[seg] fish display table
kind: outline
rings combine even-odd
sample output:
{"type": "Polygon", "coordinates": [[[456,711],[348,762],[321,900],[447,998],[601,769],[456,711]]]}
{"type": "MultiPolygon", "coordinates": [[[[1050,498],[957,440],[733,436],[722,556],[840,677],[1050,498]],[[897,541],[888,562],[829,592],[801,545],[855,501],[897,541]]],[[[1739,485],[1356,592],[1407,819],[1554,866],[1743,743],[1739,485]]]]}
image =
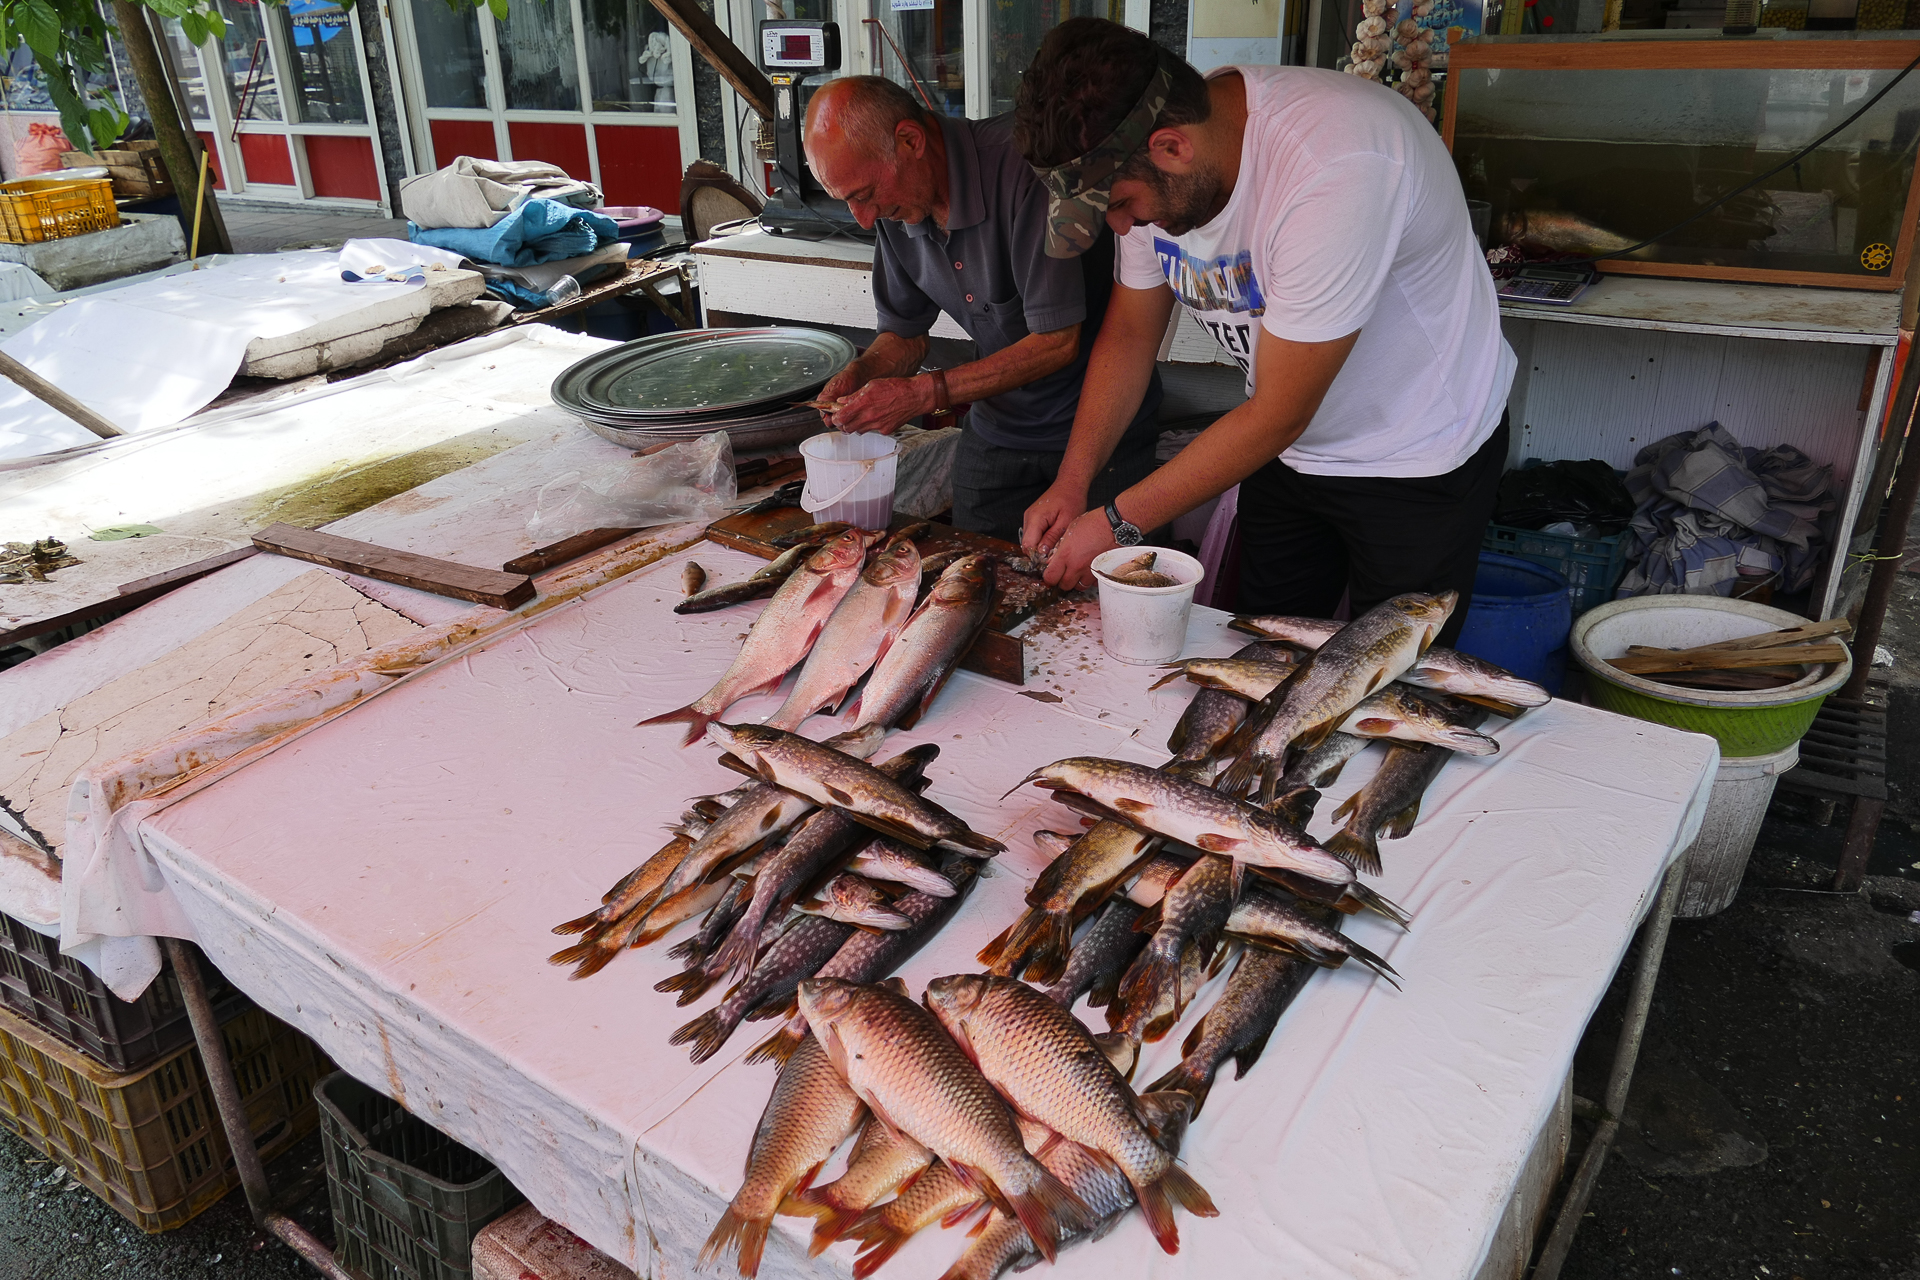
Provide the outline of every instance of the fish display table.
{"type": "MultiPolygon", "coordinates": [[[[123,913],[129,933],[183,921],[221,970],[264,1007],[314,1038],[342,1066],[497,1163],[538,1209],[645,1276],[683,1277],[738,1182],[774,1071],[740,1061],[759,1038],[748,1027],[699,1067],[666,1039],[690,1015],[652,985],[678,968],[661,947],[628,953],[585,982],[547,964],[553,924],[577,915],[658,845],[690,798],[734,785],[709,745],[679,748],[682,726],[634,727],[637,720],[693,700],[729,664],[757,606],[683,617],[670,612],[688,557],[723,581],[759,566],[754,557],[708,544],[671,556],[406,678],[145,817],[131,853],[152,894],[123,913]]],[[[1559,1096],[1575,1047],[1669,864],[1696,834],[1718,759],[1713,741],[1558,701],[1494,728],[1499,755],[1448,762],[1409,837],[1387,843],[1379,888],[1413,914],[1412,931],[1356,916],[1349,933],[1405,975],[1401,991],[1353,966],[1313,977],[1245,1079],[1220,1078],[1182,1153],[1221,1210],[1217,1220],[1181,1219],[1182,1252],[1163,1256],[1135,1214],[1102,1243],[1061,1254],[1062,1276],[1473,1277],[1529,1154],[1559,1096]]],[[[1030,833],[1075,826],[1074,815],[1031,787],[1004,794],[1036,766],[1075,754],[1157,763],[1191,689],[1148,690],[1155,673],[1104,658],[1096,606],[1080,603],[1031,621],[1028,683],[1022,690],[961,671],[915,729],[892,734],[882,753],[937,743],[927,795],[1008,845],[949,926],[901,970],[916,995],[932,976],[979,969],[973,954],[1016,916],[1027,884],[1048,859],[1030,833]]],[[[778,1219],[761,1276],[847,1275],[852,1245],[806,1260],[808,1220],[778,1219]]],[[[882,1275],[937,1276],[964,1247],[958,1233],[933,1230],[913,1239],[882,1275]]],[[[1223,655],[1239,646],[1224,614],[1196,607],[1186,653],[1223,655]]],[[[1146,1050],[1137,1080],[1153,1080],[1175,1062],[1187,1028],[1213,1001],[1204,991],[1178,1029],[1146,1050]]],[[[1357,758],[1320,806],[1324,815],[1372,773],[1374,754],[1357,758]]],[[[731,718],[756,721],[779,704],[774,695],[740,703],[731,718]]]]}

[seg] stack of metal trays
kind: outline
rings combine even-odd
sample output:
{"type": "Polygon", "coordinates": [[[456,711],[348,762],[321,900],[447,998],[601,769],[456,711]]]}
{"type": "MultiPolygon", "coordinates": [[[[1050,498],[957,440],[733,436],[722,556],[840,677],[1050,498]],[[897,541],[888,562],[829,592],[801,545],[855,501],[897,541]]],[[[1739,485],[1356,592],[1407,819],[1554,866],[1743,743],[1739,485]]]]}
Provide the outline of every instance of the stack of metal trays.
{"type": "Polygon", "coordinates": [[[769,448],[797,441],[824,430],[818,411],[804,404],[857,355],[852,343],[837,334],[815,329],[785,328],[711,329],[646,337],[591,356],[562,371],[551,387],[552,399],[606,439],[634,447],[692,439],[716,430],[727,430],[735,449],[769,448]]]}

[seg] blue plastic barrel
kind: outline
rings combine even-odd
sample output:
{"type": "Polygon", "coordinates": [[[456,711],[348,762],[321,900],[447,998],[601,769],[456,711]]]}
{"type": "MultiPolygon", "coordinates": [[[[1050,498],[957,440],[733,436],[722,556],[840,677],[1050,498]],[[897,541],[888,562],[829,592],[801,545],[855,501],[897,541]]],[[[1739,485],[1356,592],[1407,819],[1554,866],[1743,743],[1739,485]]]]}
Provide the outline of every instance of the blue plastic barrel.
{"type": "Polygon", "coordinates": [[[1474,596],[1456,647],[1461,651],[1497,664],[1558,693],[1565,671],[1572,614],[1568,580],[1560,573],[1517,557],[1482,551],[1476,575],[1474,596]]]}

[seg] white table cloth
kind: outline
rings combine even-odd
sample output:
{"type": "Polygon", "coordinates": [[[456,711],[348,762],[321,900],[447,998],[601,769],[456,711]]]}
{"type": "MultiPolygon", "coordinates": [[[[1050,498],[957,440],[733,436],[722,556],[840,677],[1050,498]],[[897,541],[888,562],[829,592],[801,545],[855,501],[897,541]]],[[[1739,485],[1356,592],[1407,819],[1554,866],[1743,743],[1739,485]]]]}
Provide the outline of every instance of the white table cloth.
{"type": "MultiPolygon", "coordinates": [[[[753,568],[753,558],[704,544],[558,608],[473,653],[410,677],[144,821],[138,831],[152,867],[216,965],[265,1007],[315,1038],[343,1066],[498,1163],[539,1209],[645,1275],[682,1276],[734,1190],[773,1072],[738,1061],[772,1024],[744,1026],[713,1061],[695,1068],[666,1035],[717,997],[680,1011],[652,985],[678,967],[660,948],[625,955],[600,975],[576,984],[544,958],[563,944],[548,928],[587,909],[616,878],[654,850],[688,798],[732,785],[709,746],[678,747],[681,726],[636,727],[634,722],[698,696],[730,661],[755,607],[683,618],[669,612],[689,556],[722,582],[753,568]]],[[[1452,760],[1429,793],[1416,831],[1387,847],[1379,888],[1413,913],[1411,932],[1356,917],[1350,931],[1405,975],[1401,992],[1353,967],[1312,979],[1246,1080],[1220,1079],[1183,1153],[1222,1211],[1216,1220],[1181,1219],[1182,1253],[1161,1255],[1136,1217],[1099,1244],[1062,1254],[1065,1276],[1467,1277],[1473,1273],[1595,1008],[1667,866],[1696,834],[1718,757],[1712,740],[1557,702],[1492,730],[1503,746],[1495,758],[1452,760]]],[[[893,735],[881,754],[936,741],[928,795],[1010,845],[954,921],[902,973],[916,993],[931,976],[977,969],[974,952],[1009,923],[1044,857],[1029,840],[1035,827],[1070,828],[1074,816],[1032,788],[998,798],[1037,764],[1092,753],[1157,763],[1189,689],[1146,690],[1155,673],[1104,659],[1091,605],[1065,620],[1036,624],[1025,690],[961,672],[917,729],[893,735]]],[[[805,1221],[779,1220],[762,1276],[845,1275],[851,1247],[804,1259],[805,1221]]],[[[909,1244],[888,1274],[938,1275],[964,1243],[938,1230],[909,1244]]],[[[1225,653],[1238,645],[1220,613],[1196,608],[1187,653],[1225,653]]],[[[1211,1002],[1206,992],[1180,1028],[1146,1053],[1137,1079],[1150,1082],[1176,1060],[1185,1029],[1211,1002]]],[[[1323,815],[1373,772],[1375,751],[1356,759],[1320,806],[1323,815]]],[[[768,697],[737,706],[735,718],[759,719],[777,704],[768,697]]]]}

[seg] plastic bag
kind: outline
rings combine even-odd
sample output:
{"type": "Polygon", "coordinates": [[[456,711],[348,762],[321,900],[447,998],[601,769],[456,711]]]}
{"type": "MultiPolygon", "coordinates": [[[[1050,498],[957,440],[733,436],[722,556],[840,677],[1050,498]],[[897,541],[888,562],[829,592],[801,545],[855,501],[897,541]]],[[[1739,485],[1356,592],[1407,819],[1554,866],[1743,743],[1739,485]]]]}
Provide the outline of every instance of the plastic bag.
{"type": "Polygon", "coordinates": [[[737,493],[730,439],[724,430],[670,446],[658,452],[582,472],[568,472],[543,485],[536,496],[536,512],[528,521],[528,533],[537,547],[550,544],[592,529],[645,527],[679,521],[718,519],[735,500],[737,493]]]}

